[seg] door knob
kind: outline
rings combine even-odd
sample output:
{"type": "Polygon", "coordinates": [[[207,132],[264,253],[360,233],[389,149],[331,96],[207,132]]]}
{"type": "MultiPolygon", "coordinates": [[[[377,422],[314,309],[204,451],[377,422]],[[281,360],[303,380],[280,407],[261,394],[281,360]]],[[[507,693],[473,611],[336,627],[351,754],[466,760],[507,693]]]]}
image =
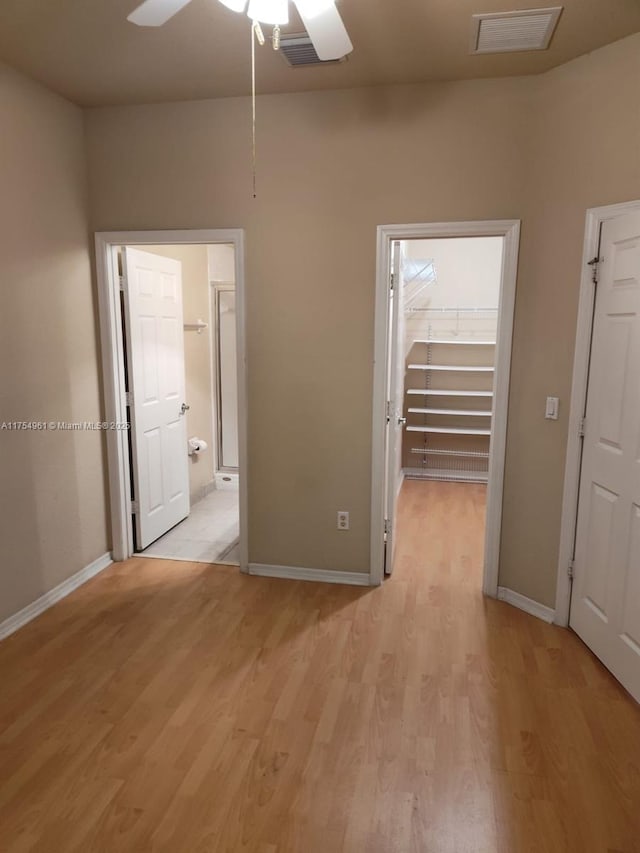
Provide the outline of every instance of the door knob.
{"type": "Polygon", "coordinates": [[[184,415],[190,408],[191,407],[187,404],[183,402],[181,406],[181,409],[180,414],[184,415]]]}

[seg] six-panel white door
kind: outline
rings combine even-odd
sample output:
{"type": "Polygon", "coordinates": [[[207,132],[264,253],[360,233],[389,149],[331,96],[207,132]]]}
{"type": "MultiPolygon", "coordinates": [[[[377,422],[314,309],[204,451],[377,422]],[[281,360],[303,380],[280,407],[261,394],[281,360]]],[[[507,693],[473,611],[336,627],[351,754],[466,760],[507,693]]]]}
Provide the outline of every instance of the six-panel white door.
{"type": "Polygon", "coordinates": [[[136,550],[142,550],[189,514],[189,483],[186,418],[181,263],[175,260],[128,247],[123,250],[123,272],[125,300],[128,372],[131,401],[130,411],[133,485],[138,508],[135,518],[136,550]]]}
{"type": "Polygon", "coordinates": [[[603,225],[600,254],[602,258],[596,296],[578,513],[574,579],[570,625],[636,699],[640,701],[640,214],[633,213],[608,221],[603,225]]]}

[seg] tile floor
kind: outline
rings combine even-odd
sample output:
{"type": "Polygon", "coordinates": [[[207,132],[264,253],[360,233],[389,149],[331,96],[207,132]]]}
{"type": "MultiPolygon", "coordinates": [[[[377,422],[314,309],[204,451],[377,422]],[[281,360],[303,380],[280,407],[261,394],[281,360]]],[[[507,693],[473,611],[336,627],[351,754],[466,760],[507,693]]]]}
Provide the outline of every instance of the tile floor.
{"type": "Polygon", "coordinates": [[[192,506],[190,515],[143,551],[144,556],[171,559],[187,560],[196,562],[238,564],[239,513],[238,492],[233,490],[215,490],[192,506]]]}

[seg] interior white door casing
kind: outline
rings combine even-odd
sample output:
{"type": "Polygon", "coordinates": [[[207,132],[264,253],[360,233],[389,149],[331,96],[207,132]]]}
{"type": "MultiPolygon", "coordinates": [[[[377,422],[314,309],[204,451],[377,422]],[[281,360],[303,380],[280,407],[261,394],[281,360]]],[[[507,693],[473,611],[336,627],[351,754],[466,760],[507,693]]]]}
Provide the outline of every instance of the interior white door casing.
{"type": "Polygon", "coordinates": [[[136,544],[141,551],[189,514],[189,478],[187,444],[181,262],[126,246],[123,250],[123,275],[130,398],[132,476],[137,510],[135,514],[136,544]]]}
{"type": "Polygon", "coordinates": [[[405,362],[405,319],[403,283],[401,279],[402,263],[402,245],[400,241],[393,241],[391,267],[389,273],[392,277],[393,286],[389,286],[389,312],[391,331],[390,339],[389,384],[388,395],[389,405],[386,431],[388,447],[386,455],[387,462],[386,487],[386,522],[385,575],[391,575],[394,566],[397,539],[396,532],[397,517],[396,508],[398,496],[403,480],[402,457],[402,445],[405,420],[403,416],[404,404],[405,362]]]}
{"type": "MultiPolygon", "coordinates": [[[[193,245],[228,244],[234,248],[234,278],[236,289],[237,364],[238,368],[238,414],[240,558],[240,571],[248,573],[248,465],[247,432],[248,411],[247,400],[247,362],[245,342],[245,284],[244,233],[242,229],[185,229],[181,230],[120,231],[96,232],[95,239],[103,384],[104,388],[105,420],[121,423],[127,420],[124,353],[118,267],[118,254],[120,246],[193,245]]],[[[129,439],[123,430],[109,430],[106,435],[110,504],[110,535],[113,560],[127,560],[133,553],[133,534],[131,518],[129,439]]]]}
{"type": "Polygon", "coordinates": [[[600,250],[601,261],[595,303],[579,498],[570,625],[630,692],[640,702],[640,382],[638,375],[640,360],[640,211],[605,222],[602,227],[600,250]]]}
{"type": "Polygon", "coordinates": [[[388,446],[386,439],[388,364],[390,354],[388,276],[391,260],[391,246],[394,241],[451,237],[480,237],[499,236],[504,238],[494,381],[494,415],[491,440],[486,514],[483,592],[492,597],[498,596],[498,578],[509,388],[513,326],[519,247],[520,222],[516,220],[488,220],[482,221],[405,224],[379,226],[377,236],[377,266],[373,379],[372,453],[372,491],[371,502],[370,581],[372,585],[380,584],[384,578],[385,560],[384,521],[386,514],[386,474],[388,463],[385,451],[388,446]]]}

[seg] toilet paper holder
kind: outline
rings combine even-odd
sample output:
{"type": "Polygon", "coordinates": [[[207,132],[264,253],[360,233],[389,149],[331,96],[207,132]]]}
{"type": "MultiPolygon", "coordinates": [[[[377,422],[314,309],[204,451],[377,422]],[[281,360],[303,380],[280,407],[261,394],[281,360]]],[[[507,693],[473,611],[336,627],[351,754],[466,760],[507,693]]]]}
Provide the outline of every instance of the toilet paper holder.
{"type": "Polygon", "coordinates": [[[208,445],[206,441],[198,437],[195,437],[188,439],[188,455],[190,456],[197,455],[202,452],[208,450],[208,445]]]}

